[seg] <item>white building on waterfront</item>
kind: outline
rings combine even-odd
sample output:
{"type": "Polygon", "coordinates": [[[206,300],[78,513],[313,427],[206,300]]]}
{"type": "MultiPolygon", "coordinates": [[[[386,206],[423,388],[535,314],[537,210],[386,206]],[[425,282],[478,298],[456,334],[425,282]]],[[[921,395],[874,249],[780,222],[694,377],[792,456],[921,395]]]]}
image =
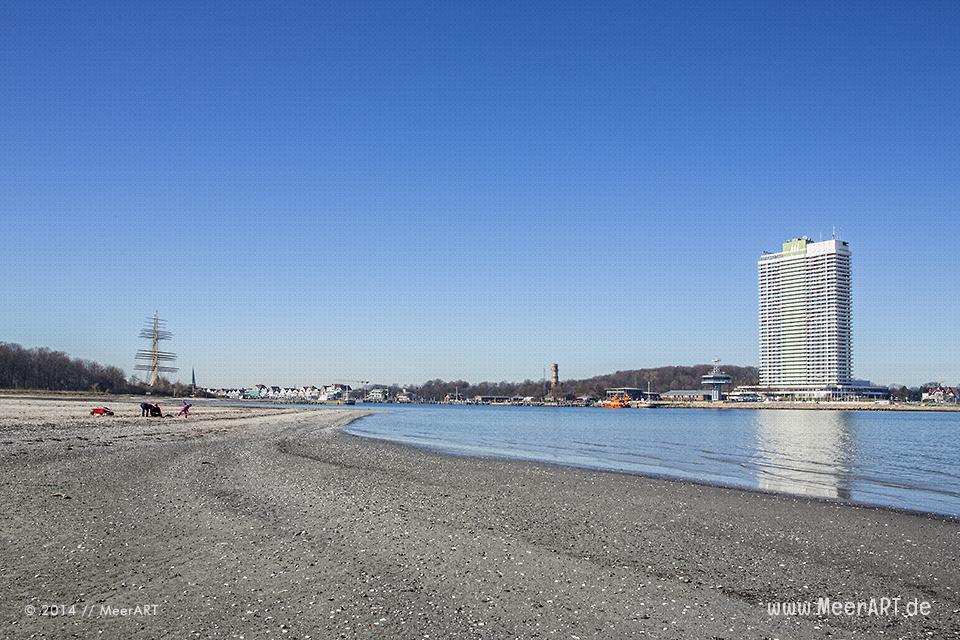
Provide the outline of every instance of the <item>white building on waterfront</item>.
{"type": "Polygon", "coordinates": [[[766,387],[813,388],[849,384],[852,377],[851,302],[851,253],[847,242],[834,239],[822,242],[811,242],[806,237],[786,241],[781,252],[762,255],[759,262],[760,331],[760,385],[766,387]]]}
{"type": "Polygon", "coordinates": [[[759,260],[760,385],[756,389],[766,396],[788,399],[837,399],[883,395],[885,390],[853,385],[851,252],[847,242],[835,239],[817,242],[805,237],[788,240],[777,253],[765,253],[759,260]]]}

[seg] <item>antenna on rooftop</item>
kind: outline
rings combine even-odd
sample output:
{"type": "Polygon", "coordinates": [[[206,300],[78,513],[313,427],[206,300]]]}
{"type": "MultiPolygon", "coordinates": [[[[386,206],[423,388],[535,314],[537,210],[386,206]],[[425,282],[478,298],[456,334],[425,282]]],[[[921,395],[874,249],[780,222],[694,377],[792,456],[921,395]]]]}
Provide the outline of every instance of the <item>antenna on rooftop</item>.
{"type": "Polygon", "coordinates": [[[134,369],[149,372],[149,385],[154,386],[158,383],[160,372],[175,372],[179,369],[170,365],[176,360],[176,353],[159,350],[159,342],[173,338],[173,334],[165,328],[166,321],[160,318],[155,311],[154,317],[146,319],[144,326],[138,336],[151,341],[151,348],[138,350],[134,359],[148,362],[144,364],[137,364],[134,369]]]}

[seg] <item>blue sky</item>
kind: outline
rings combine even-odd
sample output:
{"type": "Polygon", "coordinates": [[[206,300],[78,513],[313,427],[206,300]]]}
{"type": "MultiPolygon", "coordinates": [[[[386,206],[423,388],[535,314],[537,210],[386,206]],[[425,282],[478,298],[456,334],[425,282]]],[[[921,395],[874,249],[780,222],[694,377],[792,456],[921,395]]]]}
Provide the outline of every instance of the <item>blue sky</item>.
{"type": "Polygon", "coordinates": [[[854,252],[855,375],[881,382],[960,381],[960,307],[956,293],[960,147],[960,10],[956,3],[302,3],[38,3],[6,3],[0,25],[0,219],[3,237],[0,340],[54,348],[131,369],[141,320],[157,309],[169,322],[184,381],[195,366],[200,383],[217,385],[325,383],[339,378],[412,383],[435,377],[495,380],[537,379],[548,362],[560,362],[561,377],[583,377],[621,369],[710,361],[757,364],[756,260],[787,238],[841,230],[854,252]]]}

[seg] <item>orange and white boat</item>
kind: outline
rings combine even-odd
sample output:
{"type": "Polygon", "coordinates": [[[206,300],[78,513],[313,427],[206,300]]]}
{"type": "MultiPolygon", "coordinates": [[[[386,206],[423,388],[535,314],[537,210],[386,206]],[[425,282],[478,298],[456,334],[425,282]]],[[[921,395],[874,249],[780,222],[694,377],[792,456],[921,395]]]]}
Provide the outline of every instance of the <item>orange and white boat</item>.
{"type": "Polygon", "coordinates": [[[625,395],[616,395],[604,400],[600,405],[605,408],[630,408],[630,398],[625,395]]]}

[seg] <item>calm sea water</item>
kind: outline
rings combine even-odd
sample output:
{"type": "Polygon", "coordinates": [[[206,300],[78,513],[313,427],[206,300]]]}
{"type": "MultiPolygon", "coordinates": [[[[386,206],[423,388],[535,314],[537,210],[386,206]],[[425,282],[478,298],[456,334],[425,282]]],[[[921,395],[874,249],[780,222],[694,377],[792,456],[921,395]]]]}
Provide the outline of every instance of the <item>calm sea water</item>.
{"type": "Polygon", "coordinates": [[[845,412],[821,411],[662,409],[612,410],[583,408],[455,406],[387,406],[347,427],[349,433],[426,447],[454,454],[503,457],[622,472],[654,475],[953,515],[960,515],[960,413],[920,412],[845,412]]]}

